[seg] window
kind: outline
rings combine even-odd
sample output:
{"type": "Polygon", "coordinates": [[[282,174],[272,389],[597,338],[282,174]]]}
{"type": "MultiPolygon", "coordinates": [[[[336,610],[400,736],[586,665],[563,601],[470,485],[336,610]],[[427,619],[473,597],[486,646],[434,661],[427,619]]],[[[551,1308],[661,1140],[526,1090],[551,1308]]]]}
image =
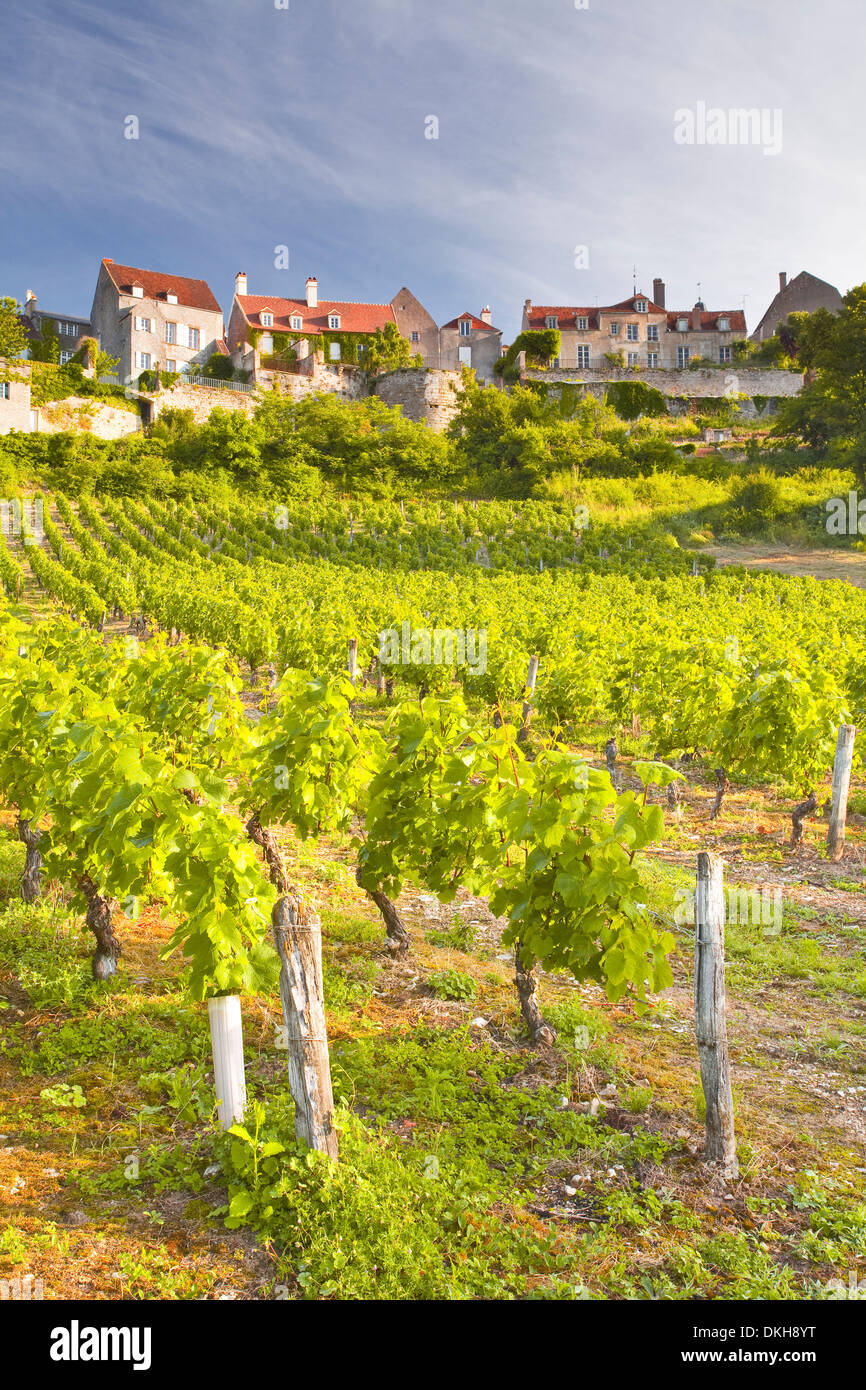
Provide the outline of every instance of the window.
{"type": "Polygon", "coordinates": [[[621,324],[617,322],[612,322],[610,325],[610,336],[619,336],[621,324]]]}
{"type": "Polygon", "coordinates": [[[639,341],[639,325],[630,323],[627,326],[627,340],[630,341],[635,342],[639,341]]]}
{"type": "Polygon", "coordinates": [[[262,311],[261,316],[261,323],[263,327],[273,327],[273,314],[269,311],[262,311]]]}
{"type": "Polygon", "coordinates": [[[650,351],[647,355],[647,366],[650,368],[658,368],[658,361],[659,353],[650,351]]]}
{"type": "Polygon", "coordinates": [[[461,319],[459,325],[460,336],[469,337],[471,333],[471,321],[468,319],[461,319]]]}
{"type": "Polygon", "coordinates": [[[728,332],[730,329],[730,323],[729,318],[723,316],[718,319],[718,329],[722,332],[728,332]]]}
{"type": "Polygon", "coordinates": [[[138,285],[133,285],[131,288],[131,293],[133,297],[142,298],[144,293],[142,286],[138,285]]]}
{"type": "Polygon", "coordinates": [[[462,365],[471,366],[472,358],[472,350],[471,346],[460,346],[458,349],[458,356],[459,364],[462,365]]]}
{"type": "Polygon", "coordinates": [[[554,315],[547,315],[545,319],[545,327],[548,329],[558,329],[558,316],[554,315]]]}
{"type": "Polygon", "coordinates": [[[73,358],[74,354],[74,350],[70,349],[64,349],[60,351],[59,360],[59,365],[63,366],[73,358]]]}
{"type": "Polygon", "coordinates": [[[167,290],[166,295],[166,303],[177,304],[178,302],[178,298],[176,294],[167,290]]]}
{"type": "Polygon", "coordinates": [[[420,332],[414,329],[411,333],[411,343],[418,343],[420,340],[420,332]]]}
{"type": "Polygon", "coordinates": [[[576,316],[576,327],[578,331],[584,331],[588,330],[588,316],[576,316]]]}
{"type": "Polygon", "coordinates": [[[134,320],[134,326],[136,331],[150,333],[152,325],[150,318],[144,317],[136,316],[134,320]]]}
{"type": "Polygon", "coordinates": [[[627,365],[630,367],[636,367],[639,363],[639,354],[636,352],[629,352],[627,355],[627,365]]]}
{"type": "Polygon", "coordinates": [[[334,330],[340,330],[341,319],[339,314],[330,314],[328,321],[329,329],[334,330]]]}
{"type": "Polygon", "coordinates": [[[165,342],[168,344],[175,344],[177,341],[177,325],[173,322],[165,322],[165,342]]]}
{"type": "Polygon", "coordinates": [[[637,313],[646,313],[649,305],[645,299],[637,299],[634,306],[637,313]]]}
{"type": "Polygon", "coordinates": [[[730,346],[721,346],[719,349],[719,361],[721,365],[731,361],[731,353],[732,351],[730,346]]]}
{"type": "Polygon", "coordinates": [[[689,363],[690,353],[689,347],[677,347],[677,365],[679,368],[683,368],[687,367],[689,363]]]}
{"type": "Polygon", "coordinates": [[[331,342],[329,346],[330,354],[330,359],[338,361],[341,357],[341,346],[339,342],[331,342]]]}
{"type": "Polygon", "coordinates": [[[177,364],[176,359],[167,358],[165,366],[166,366],[166,371],[172,373],[177,371],[177,364]]]}
{"type": "Polygon", "coordinates": [[[151,366],[151,354],[146,352],[140,352],[136,354],[137,361],[137,365],[140,369],[149,370],[151,366]]]}
{"type": "Polygon", "coordinates": [[[200,329],[182,324],[180,326],[180,344],[196,350],[200,349],[200,329]]]}
{"type": "Polygon", "coordinates": [[[680,317],[677,321],[677,330],[681,332],[687,331],[689,326],[688,318],[684,317],[680,317]]]}
{"type": "Polygon", "coordinates": [[[295,330],[301,330],[303,325],[301,316],[293,315],[290,321],[291,328],[295,330]]]}
{"type": "Polygon", "coordinates": [[[8,382],[0,382],[0,399],[4,399],[9,400],[11,396],[10,383],[8,382]]]}
{"type": "Polygon", "coordinates": [[[583,368],[588,368],[590,365],[590,348],[588,344],[581,344],[577,346],[577,366],[583,368]]]}
{"type": "Polygon", "coordinates": [[[655,324],[647,324],[647,341],[659,342],[659,326],[655,324]]]}

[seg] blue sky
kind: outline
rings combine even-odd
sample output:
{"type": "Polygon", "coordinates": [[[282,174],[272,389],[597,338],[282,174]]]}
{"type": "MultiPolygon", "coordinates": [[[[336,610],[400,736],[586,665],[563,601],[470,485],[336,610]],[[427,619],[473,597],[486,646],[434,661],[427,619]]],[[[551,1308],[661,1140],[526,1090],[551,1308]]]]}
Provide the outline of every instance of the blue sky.
{"type": "Polygon", "coordinates": [[[206,278],[227,314],[237,269],[247,270],[250,293],[301,295],[307,274],[317,274],[321,297],[385,301],[406,283],[441,322],[488,302],[507,342],[518,330],[523,303],[612,303],[631,292],[632,265],[648,293],[657,274],[666,281],[668,308],[692,305],[699,281],[709,308],[745,307],[751,330],[778,288],[778,272],[807,269],[844,289],[866,280],[862,53],[866,18],[862,0],[728,0],[722,5],[656,0],[526,0],[287,0],[153,0],[135,6],[106,0],[3,0],[3,74],[0,93],[0,294],[35,290],[43,308],[88,313],[100,258],[206,278]],[[699,104],[782,110],[783,149],[770,157],[757,145],[681,145],[674,142],[674,112],[699,104]],[[289,246],[290,268],[274,269],[275,246],[289,246]],[[124,120],[138,117],[139,140],[124,139],[124,120]],[[574,267],[577,246],[588,246],[589,268],[574,267]],[[424,138],[430,115],[438,119],[438,140],[424,138]]]}

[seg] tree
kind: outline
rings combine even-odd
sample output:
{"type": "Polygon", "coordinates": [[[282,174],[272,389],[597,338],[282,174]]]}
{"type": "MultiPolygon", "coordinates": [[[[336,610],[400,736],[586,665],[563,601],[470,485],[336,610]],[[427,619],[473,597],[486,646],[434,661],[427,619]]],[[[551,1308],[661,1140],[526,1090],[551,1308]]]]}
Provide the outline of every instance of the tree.
{"type": "Polygon", "coordinates": [[[21,307],[13,297],[3,297],[0,301],[0,381],[9,381],[17,375],[9,368],[9,362],[19,357],[26,351],[29,341],[26,329],[20,319],[21,307]]]}
{"type": "Polygon", "coordinates": [[[231,358],[220,352],[216,352],[209,357],[203,369],[203,375],[208,378],[219,380],[231,380],[233,376],[233,370],[231,358]]]}
{"type": "Polygon", "coordinates": [[[419,355],[412,356],[409,344],[394,323],[388,323],[381,329],[377,329],[363,350],[362,363],[368,374],[373,375],[412,366],[419,367],[423,366],[423,358],[419,355]]]}
{"type": "Polygon", "coordinates": [[[799,320],[794,327],[800,363],[808,369],[812,378],[801,393],[782,405],[775,433],[789,432],[797,435],[820,454],[831,448],[841,463],[853,469],[861,486],[866,490],[866,287],[866,283],[851,289],[843,298],[843,308],[835,317],[822,308],[812,315],[790,316],[799,320]]]}

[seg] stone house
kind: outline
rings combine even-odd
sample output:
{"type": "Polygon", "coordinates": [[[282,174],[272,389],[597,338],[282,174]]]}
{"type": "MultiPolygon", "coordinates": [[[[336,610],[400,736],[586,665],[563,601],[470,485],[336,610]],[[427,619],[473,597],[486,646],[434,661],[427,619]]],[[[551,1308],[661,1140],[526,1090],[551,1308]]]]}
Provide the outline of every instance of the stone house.
{"type": "Polygon", "coordinates": [[[492,314],[489,307],[484,307],[479,317],[466,312],[441,327],[439,331],[439,367],[444,370],[457,370],[465,365],[473,368],[479,380],[494,381],[494,364],[502,356],[502,331],[492,326],[492,314]]]}
{"type": "Polygon", "coordinates": [[[59,341],[59,362],[62,366],[71,359],[80,347],[83,340],[93,335],[90,320],[80,316],[37,309],[37,295],[28,288],[23,309],[22,321],[27,329],[29,337],[34,341],[41,341],[43,323],[52,322],[59,341]]]}
{"type": "Polygon", "coordinates": [[[812,313],[822,307],[837,315],[843,306],[841,293],[832,285],[804,271],[799,274],[789,283],[786,272],[779,272],[780,288],[751,336],[753,341],[759,344],[767,339],[772,338],[778,325],[784,322],[791,313],[798,312],[812,313]]]}
{"type": "Polygon", "coordinates": [[[236,277],[235,292],[228,322],[227,343],[234,366],[255,374],[278,347],[285,343],[301,360],[326,347],[320,340],[328,334],[326,360],[333,363],[341,362],[343,354],[339,335],[372,335],[392,322],[409,344],[413,355],[421,355],[425,366],[438,365],[438,329],[434,319],[407,288],[402,288],[390,303],[319,300],[317,278],[307,278],[304,299],[248,294],[247,275],[242,271],[236,277]]]}
{"type": "Polygon", "coordinates": [[[522,330],[559,329],[561,336],[561,350],[555,366],[566,368],[603,368],[609,364],[607,354],[622,355],[621,364],[635,369],[683,369],[699,358],[721,365],[732,361],[732,344],[746,335],[746,321],[742,310],[708,310],[700,300],[689,310],[667,310],[664,281],[654,279],[652,299],[641,291],[616,304],[605,306],[537,306],[525,300],[522,330]]]}
{"type": "Polygon", "coordinates": [[[182,371],[193,365],[200,368],[214,352],[221,351],[224,334],[222,311],[207,283],[203,280],[120,265],[105,257],[101,264],[91,312],[91,323],[102,350],[119,359],[117,374],[123,384],[136,380],[141,372],[159,367],[166,371],[182,371]]]}
{"type": "Polygon", "coordinates": [[[0,380],[0,435],[7,434],[14,430],[28,433],[33,427],[33,413],[31,409],[30,365],[21,361],[7,363],[4,359],[0,359],[0,377],[9,376],[8,380],[0,380]]]}

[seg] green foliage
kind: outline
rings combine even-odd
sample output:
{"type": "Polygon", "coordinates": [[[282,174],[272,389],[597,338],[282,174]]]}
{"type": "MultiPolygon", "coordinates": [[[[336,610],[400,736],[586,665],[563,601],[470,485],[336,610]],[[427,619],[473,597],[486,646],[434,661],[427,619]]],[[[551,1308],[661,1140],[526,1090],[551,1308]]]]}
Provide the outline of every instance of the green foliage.
{"type": "Polygon", "coordinates": [[[661,392],[640,381],[621,381],[608,383],[604,399],[616,412],[621,419],[632,421],[645,416],[658,417],[667,415],[667,408],[664,396],[661,392]]]}
{"type": "Polygon", "coordinates": [[[29,345],[30,357],[32,361],[57,365],[60,361],[60,344],[55,321],[49,318],[42,317],[39,331],[41,336],[41,340],[31,340],[29,345]]]}
{"type": "Polygon", "coordinates": [[[525,353],[527,364],[539,369],[546,368],[554,358],[558,357],[561,349],[561,331],[554,329],[526,330],[520,333],[503,356],[494,363],[494,373],[502,376],[504,381],[510,383],[515,382],[519,377],[519,370],[516,365],[517,359],[521,353],[525,353]]]}
{"type": "Polygon", "coordinates": [[[361,363],[369,375],[374,376],[380,373],[413,366],[422,367],[424,358],[419,354],[413,356],[409,342],[400,333],[396,323],[390,322],[381,329],[376,330],[364,347],[361,357],[361,363]]]}
{"type": "Polygon", "coordinates": [[[439,998],[448,1000],[471,1001],[477,996],[477,985],[473,977],[457,970],[452,968],[447,968],[431,973],[427,980],[427,985],[431,992],[439,998]]]}

